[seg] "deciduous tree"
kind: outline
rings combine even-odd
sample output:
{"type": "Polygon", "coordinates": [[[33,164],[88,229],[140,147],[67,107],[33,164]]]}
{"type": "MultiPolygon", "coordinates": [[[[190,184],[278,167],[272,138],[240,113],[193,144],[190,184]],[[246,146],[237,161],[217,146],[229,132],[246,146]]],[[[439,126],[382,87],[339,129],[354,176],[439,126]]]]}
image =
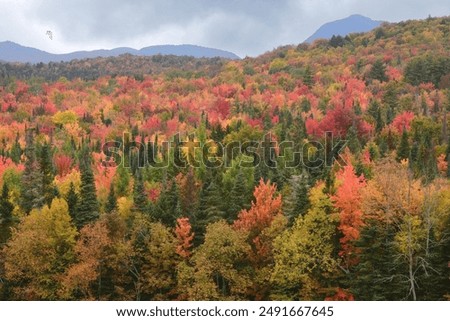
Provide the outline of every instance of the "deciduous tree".
{"type": "Polygon", "coordinates": [[[274,255],[275,265],[271,278],[274,288],[272,295],[272,299],[295,300],[317,300],[323,299],[331,292],[330,283],[339,271],[334,241],[335,233],[339,218],[333,211],[332,203],[328,195],[323,193],[324,183],[320,183],[311,189],[309,200],[311,204],[310,208],[305,215],[297,217],[293,227],[285,231],[274,240],[274,255]]]}
{"type": "Polygon", "coordinates": [[[175,233],[177,241],[176,253],[186,260],[191,254],[191,249],[193,245],[194,233],[192,232],[190,223],[188,217],[177,218],[177,225],[175,229],[175,233]]]}
{"type": "Polygon", "coordinates": [[[39,300],[54,300],[59,298],[58,292],[61,288],[61,278],[70,264],[74,262],[75,256],[74,249],[76,241],[77,232],[71,221],[67,204],[64,200],[55,198],[50,207],[46,206],[41,210],[34,209],[29,216],[25,217],[13,234],[5,249],[5,275],[13,289],[14,297],[18,299],[39,300]]]}
{"type": "Polygon", "coordinates": [[[347,266],[354,263],[352,257],[355,253],[353,247],[352,242],[358,239],[360,229],[363,225],[361,206],[361,189],[367,184],[363,175],[359,176],[356,175],[354,168],[349,159],[347,159],[347,164],[336,174],[336,178],[339,184],[334,195],[331,198],[335,206],[339,211],[339,229],[343,235],[340,240],[342,250],[341,248],[340,254],[346,261],[347,266]]]}

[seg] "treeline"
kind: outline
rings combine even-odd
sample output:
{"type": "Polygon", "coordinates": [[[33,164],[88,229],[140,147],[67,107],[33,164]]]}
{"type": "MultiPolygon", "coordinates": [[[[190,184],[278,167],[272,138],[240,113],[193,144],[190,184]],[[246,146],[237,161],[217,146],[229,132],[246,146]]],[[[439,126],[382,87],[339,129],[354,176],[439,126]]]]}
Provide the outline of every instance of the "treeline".
{"type": "Polygon", "coordinates": [[[187,78],[208,76],[209,77],[216,75],[227,60],[219,58],[197,58],[185,56],[164,55],[144,56],[136,56],[128,54],[124,54],[117,57],[102,57],[89,59],[75,60],[68,62],[51,62],[47,64],[41,63],[33,64],[25,63],[0,63],[0,79],[21,79],[40,78],[46,81],[56,81],[60,78],[73,79],[80,78],[84,80],[93,80],[106,75],[112,76],[119,75],[131,76],[141,79],[145,75],[166,73],[168,77],[183,77],[187,78]]]}

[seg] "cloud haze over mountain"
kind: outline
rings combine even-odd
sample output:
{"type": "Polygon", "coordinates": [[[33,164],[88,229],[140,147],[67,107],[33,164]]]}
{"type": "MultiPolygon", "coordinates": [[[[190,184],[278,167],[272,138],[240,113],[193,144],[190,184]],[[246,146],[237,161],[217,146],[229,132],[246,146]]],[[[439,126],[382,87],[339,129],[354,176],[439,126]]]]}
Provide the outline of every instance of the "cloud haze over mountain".
{"type": "Polygon", "coordinates": [[[62,1],[52,0],[44,1],[0,0],[0,10],[3,14],[0,23],[0,41],[8,40],[50,52],[63,53],[78,50],[87,50],[125,46],[137,48],[161,44],[192,44],[223,49],[233,52],[242,57],[247,55],[254,56],[283,44],[301,43],[324,23],[343,18],[355,13],[364,15],[376,20],[397,21],[415,18],[424,18],[429,15],[438,16],[450,14],[450,3],[446,0],[419,1],[411,0],[388,1],[346,0],[342,1],[290,0],[285,1],[265,0],[258,1],[242,0],[221,1],[217,0],[190,0],[180,1],[168,0],[136,1],[102,0],[97,1],[85,0],[62,1]],[[53,41],[45,34],[49,30],[53,32],[53,41]]]}

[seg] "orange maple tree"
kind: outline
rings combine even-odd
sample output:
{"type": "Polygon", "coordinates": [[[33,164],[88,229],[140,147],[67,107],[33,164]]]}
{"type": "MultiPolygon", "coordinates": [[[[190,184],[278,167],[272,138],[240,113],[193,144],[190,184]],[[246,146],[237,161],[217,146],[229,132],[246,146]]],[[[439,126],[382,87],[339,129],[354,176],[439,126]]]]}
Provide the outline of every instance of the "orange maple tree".
{"type": "MultiPolygon", "coordinates": [[[[336,192],[331,198],[335,206],[339,211],[339,216],[340,220],[339,229],[343,235],[340,239],[341,246],[342,248],[339,254],[343,257],[349,257],[353,252],[353,247],[352,242],[359,238],[360,229],[363,225],[361,205],[361,189],[366,186],[366,181],[363,175],[357,177],[354,167],[349,160],[346,165],[337,173],[336,177],[340,185],[337,187],[336,192]]],[[[351,263],[350,260],[346,263],[351,263]]]]}
{"type": "Polygon", "coordinates": [[[275,184],[271,184],[270,181],[266,183],[261,179],[253,194],[255,199],[252,203],[250,210],[243,209],[238,215],[238,219],[234,223],[234,228],[257,234],[270,225],[276,216],[282,215],[282,202],[281,195],[275,196],[276,188],[275,184]]]}
{"type": "Polygon", "coordinates": [[[194,233],[192,232],[191,225],[188,217],[182,217],[177,219],[177,226],[175,227],[175,231],[177,242],[176,253],[183,258],[188,258],[191,253],[190,249],[192,248],[192,242],[194,237],[194,233]]]}

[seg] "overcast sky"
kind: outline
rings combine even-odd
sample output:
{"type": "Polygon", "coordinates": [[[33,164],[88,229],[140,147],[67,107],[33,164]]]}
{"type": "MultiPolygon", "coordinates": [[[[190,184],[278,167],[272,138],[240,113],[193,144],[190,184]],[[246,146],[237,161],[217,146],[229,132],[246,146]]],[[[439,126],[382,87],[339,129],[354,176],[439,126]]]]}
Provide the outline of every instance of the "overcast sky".
{"type": "Polygon", "coordinates": [[[217,48],[231,51],[242,57],[257,55],[282,45],[300,43],[324,23],[343,18],[356,13],[367,16],[375,20],[396,21],[434,16],[450,15],[450,0],[444,0],[250,0],[135,0],[131,1],[119,0],[0,0],[0,41],[8,40],[55,53],[125,46],[139,49],[146,46],[160,44],[193,44],[217,48]],[[53,32],[53,41],[46,34],[47,29],[53,32]]]}

